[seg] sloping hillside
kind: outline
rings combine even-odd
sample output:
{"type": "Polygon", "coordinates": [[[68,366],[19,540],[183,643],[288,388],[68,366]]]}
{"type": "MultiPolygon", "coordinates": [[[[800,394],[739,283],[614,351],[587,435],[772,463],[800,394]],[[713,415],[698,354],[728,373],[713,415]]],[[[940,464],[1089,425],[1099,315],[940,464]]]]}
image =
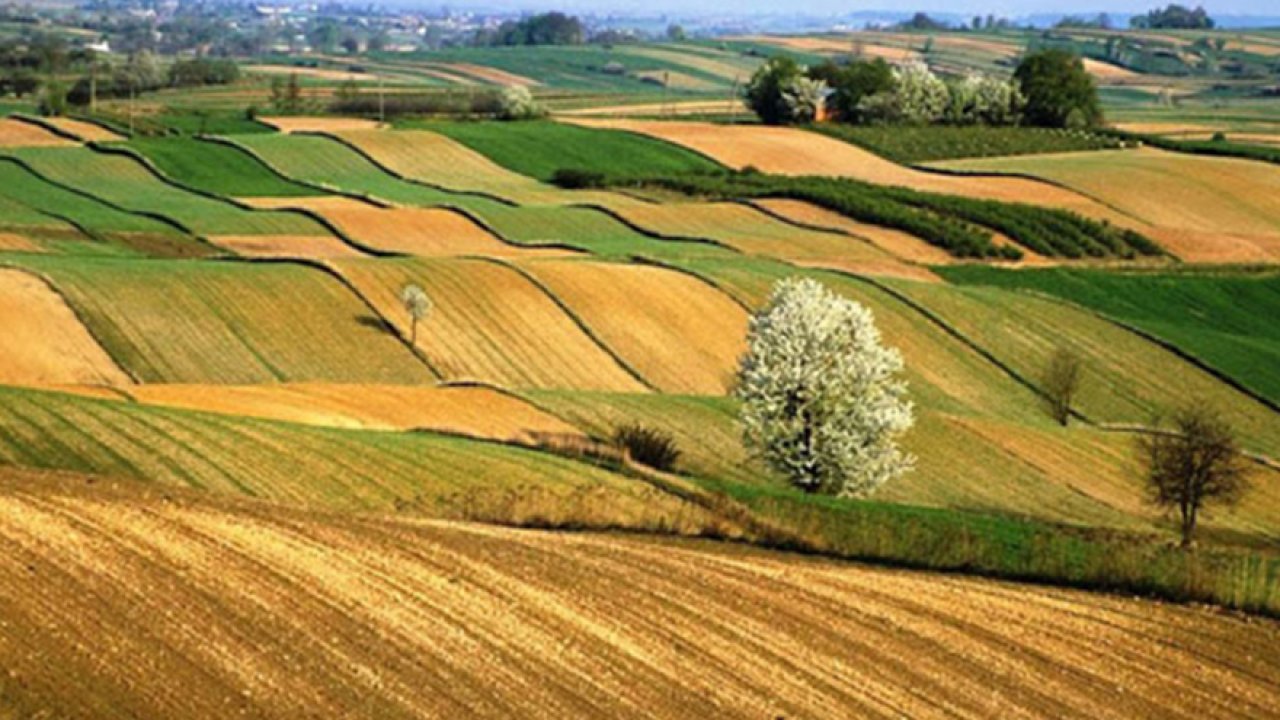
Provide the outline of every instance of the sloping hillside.
{"type": "Polygon", "coordinates": [[[724,546],[595,535],[570,535],[382,518],[341,517],[105,482],[4,471],[0,486],[0,654],[7,659],[0,708],[19,716],[34,712],[93,717],[301,716],[442,717],[584,716],[633,717],[828,717],[851,713],[866,717],[1265,717],[1280,708],[1280,629],[1273,623],[1119,598],[809,560],[724,546]]]}

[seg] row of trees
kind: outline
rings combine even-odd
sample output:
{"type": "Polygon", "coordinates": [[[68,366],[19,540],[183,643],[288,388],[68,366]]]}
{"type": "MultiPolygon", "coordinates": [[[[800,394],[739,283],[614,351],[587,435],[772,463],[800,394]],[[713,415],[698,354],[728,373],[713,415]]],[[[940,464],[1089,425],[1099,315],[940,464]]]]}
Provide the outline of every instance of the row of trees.
{"type": "Polygon", "coordinates": [[[1134,16],[1130,20],[1131,27],[1139,29],[1211,29],[1215,27],[1215,23],[1202,6],[1191,9],[1178,4],[1169,4],[1163,9],[1153,9],[1145,15],[1134,16]]]}
{"type": "Polygon", "coordinates": [[[1102,116],[1095,85],[1078,57],[1053,49],[1027,54],[1019,64],[1011,81],[976,73],[949,81],[936,76],[924,63],[916,62],[892,66],[881,59],[839,65],[830,61],[807,69],[785,55],[772,58],[759,68],[743,91],[747,103],[765,124],[806,123],[825,118],[856,124],[895,124],[1012,125],[1022,122],[1045,127],[1087,128],[1101,123],[1102,116]]]}

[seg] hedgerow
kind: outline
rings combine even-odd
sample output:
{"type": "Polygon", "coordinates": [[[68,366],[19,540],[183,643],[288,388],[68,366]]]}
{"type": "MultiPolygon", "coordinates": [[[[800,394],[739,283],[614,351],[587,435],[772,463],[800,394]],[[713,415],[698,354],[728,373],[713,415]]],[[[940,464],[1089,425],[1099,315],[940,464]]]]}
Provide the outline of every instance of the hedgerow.
{"type": "Polygon", "coordinates": [[[1124,143],[1121,139],[1094,132],[1030,127],[956,126],[857,126],[826,123],[812,126],[811,130],[863,147],[881,156],[899,163],[912,164],[964,158],[991,157],[1083,151],[1120,148],[1124,143]]]}
{"type": "Polygon", "coordinates": [[[1162,149],[1193,154],[1246,159],[1280,164],[1280,148],[1233,142],[1229,140],[1229,133],[1219,140],[1183,140],[1153,135],[1134,133],[1117,130],[1107,130],[1110,135],[1130,141],[1138,141],[1162,149]]]}
{"type": "MultiPolygon", "coordinates": [[[[961,258],[1019,259],[1024,254],[1018,247],[994,244],[991,231],[997,231],[1041,255],[1072,258],[1093,257],[1133,257],[1139,255],[1158,255],[1162,252],[1156,244],[1136,232],[1118,229],[1067,211],[997,201],[972,199],[876,185],[845,178],[772,176],[750,171],[651,177],[635,180],[605,176],[602,184],[651,186],[693,195],[733,200],[764,198],[788,198],[810,202],[857,220],[908,232],[961,258]]],[[[566,173],[559,176],[581,181],[583,174],[566,173]]]]}

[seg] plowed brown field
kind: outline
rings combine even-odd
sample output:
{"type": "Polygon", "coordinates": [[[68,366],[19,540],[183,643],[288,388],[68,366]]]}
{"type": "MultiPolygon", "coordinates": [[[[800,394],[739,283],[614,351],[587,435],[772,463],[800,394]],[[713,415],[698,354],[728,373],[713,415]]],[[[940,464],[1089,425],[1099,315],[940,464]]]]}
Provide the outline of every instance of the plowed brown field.
{"type": "Polygon", "coordinates": [[[235,415],[256,417],[330,427],[383,430],[408,430],[423,429],[503,441],[533,443],[539,435],[582,436],[581,431],[511,395],[492,388],[480,386],[451,386],[350,385],[304,383],[244,386],[210,385],[146,385],[129,388],[129,395],[139,402],[235,415]]]}
{"type": "Polygon", "coordinates": [[[132,382],[90,334],[63,299],[41,279],[23,271],[0,268],[0,383],[26,385],[85,384],[125,385],[132,382]]]}
{"type": "Polygon", "coordinates": [[[31,252],[44,252],[43,248],[28,238],[18,234],[6,232],[0,232],[0,250],[8,251],[31,252]]]}
{"type": "Polygon", "coordinates": [[[909,261],[930,264],[950,264],[956,259],[948,252],[908,233],[872,224],[859,222],[835,212],[807,202],[780,198],[756,200],[753,204],[796,223],[839,231],[867,239],[879,247],[896,256],[909,261]]]}
{"type": "Polygon", "coordinates": [[[19,717],[612,717],[898,717],[1263,718],[1280,716],[1280,625],[1197,609],[1098,595],[807,559],[709,543],[501,529],[467,524],[326,515],[107,481],[6,472],[0,483],[0,652],[6,670],[1,705],[19,717]]]}

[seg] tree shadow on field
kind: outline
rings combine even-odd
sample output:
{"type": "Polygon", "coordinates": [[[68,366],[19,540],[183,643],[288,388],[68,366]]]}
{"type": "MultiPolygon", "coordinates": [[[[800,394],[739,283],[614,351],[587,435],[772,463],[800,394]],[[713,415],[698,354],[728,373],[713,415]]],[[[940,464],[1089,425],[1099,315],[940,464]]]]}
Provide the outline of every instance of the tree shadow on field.
{"type": "Polygon", "coordinates": [[[354,317],[356,324],[393,335],[397,335],[396,330],[392,324],[380,317],[367,314],[359,314],[354,317]]]}

